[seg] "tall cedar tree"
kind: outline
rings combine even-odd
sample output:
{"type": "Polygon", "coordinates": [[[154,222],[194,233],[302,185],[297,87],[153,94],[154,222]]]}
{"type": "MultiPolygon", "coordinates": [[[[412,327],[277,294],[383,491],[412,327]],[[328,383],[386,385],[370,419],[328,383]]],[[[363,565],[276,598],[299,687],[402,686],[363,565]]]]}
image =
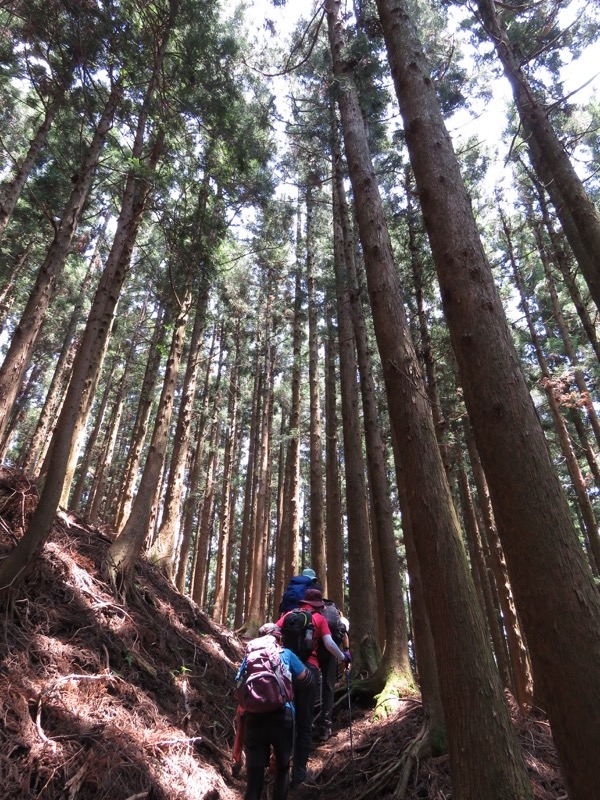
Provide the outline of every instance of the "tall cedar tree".
{"type": "Polygon", "coordinates": [[[391,244],[368,147],[366,132],[350,65],[343,59],[344,41],[338,0],[327,2],[328,29],[350,177],[355,198],[357,218],[364,257],[375,331],[383,368],[391,419],[405,470],[405,485],[435,647],[448,736],[453,785],[457,798],[531,798],[530,785],[489,646],[462,545],[459,525],[437,442],[432,415],[406,318],[391,248],[391,244]],[[467,729],[463,722],[465,716],[470,720],[467,729]]]}
{"type": "Polygon", "coordinates": [[[416,29],[405,0],[376,0],[403,122],[408,149],[441,289],[442,302],[460,372],[466,402],[488,484],[518,610],[531,654],[534,677],[548,715],[569,791],[575,800],[592,797],[597,790],[597,765],[600,761],[600,599],[573,526],[567,504],[518,360],[493,277],[481,243],[470,202],[443,118],[416,29]]]}

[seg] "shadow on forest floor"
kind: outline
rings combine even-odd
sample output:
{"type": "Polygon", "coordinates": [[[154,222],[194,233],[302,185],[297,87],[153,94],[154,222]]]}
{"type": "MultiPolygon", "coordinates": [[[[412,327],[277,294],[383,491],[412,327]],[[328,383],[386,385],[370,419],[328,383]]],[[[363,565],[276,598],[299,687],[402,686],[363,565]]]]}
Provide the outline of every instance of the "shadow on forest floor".
{"type": "MultiPolygon", "coordinates": [[[[9,605],[2,605],[3,628],[0,643],[0,694],[3,706],[0,722],[0,782],[2,796],[14,800],[211,800],[236,800],[243,797],[243,778],[234,777],[231,766],[234,715],[233,678],[244,647],[233,633],[211,621],[195,604],[175,591],[156,568],[143,560],[136,573],[140,602],[134,606],[118,602],[101,576],[101,565],[113,535],[61,512],[39,561],[9,605]]],[[[337,702],[334,737],[314,750],[310,763],[312,780],[289,795],[295,800],[324,799],[391,798],[398,782],[398,756],[418,733],[422,720],[420,703],[410,699],[386,722],[373,722],[371,709],[354,701],[350,718],[347,693],[342,690],[337,702]]],[[[516,713],[514,717],[522,741],[537,800],[558,800],[565,795],[547,723],[516,713]]],[[[23,475],[0,468],[0,558],[5,556],[20,535],[37,501],[35,489],[23,475]]],[[[447,757],[422,760],[405,793],[408,800],[452,798],[447,757]]]]}

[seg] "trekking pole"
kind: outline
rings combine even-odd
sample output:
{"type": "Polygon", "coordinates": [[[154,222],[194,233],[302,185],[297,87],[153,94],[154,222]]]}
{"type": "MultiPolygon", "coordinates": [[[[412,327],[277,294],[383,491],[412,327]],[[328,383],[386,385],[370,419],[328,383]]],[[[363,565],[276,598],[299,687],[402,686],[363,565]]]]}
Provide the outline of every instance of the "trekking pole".
{"type": "Polygon", "coordinates": [[[352,782],[353,790],[355,787],[355,766],[353,744],[352,717],[351,697],[350,680],[350,670],[348,666],[345,670],[348,700],[349,720],[349,732],[350,748],[352,772],[352,782]]]}

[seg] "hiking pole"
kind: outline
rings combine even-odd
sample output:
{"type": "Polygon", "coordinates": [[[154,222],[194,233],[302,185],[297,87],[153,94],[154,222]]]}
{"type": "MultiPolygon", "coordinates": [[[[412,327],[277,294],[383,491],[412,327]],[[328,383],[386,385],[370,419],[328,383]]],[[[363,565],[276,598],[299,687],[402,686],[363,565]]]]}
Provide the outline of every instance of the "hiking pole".
{"type": "Polygon", "coordinates": [[[350,748],[352,772],[352,784],[354,790],[355,788],[355,766],[353,744],[352,717],[351,697],[350,680],[350,671],[349,667],[346,667],[345,672],[347,688],[349,717],[349,732],[350,748]]]}

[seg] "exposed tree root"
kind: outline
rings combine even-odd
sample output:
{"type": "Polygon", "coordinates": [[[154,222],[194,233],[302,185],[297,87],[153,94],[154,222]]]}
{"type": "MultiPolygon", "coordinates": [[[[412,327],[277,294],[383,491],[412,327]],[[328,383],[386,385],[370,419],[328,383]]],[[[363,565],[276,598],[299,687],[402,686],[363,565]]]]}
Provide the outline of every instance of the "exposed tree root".
{"type": "Polygon", "coordinates": [[[419,761],[429,756],[431,751],[429,736],[429,730],[426,720],[421,727],[416,738],[409,743],[400,755],[398,759],[387,764],[378,774],[369,781],[364,791],[356,796],[353,800],[363,800],[363,798],[376,796],[397,779],[396,785],[393,795],[394,800],[403,800],[406,796],[408,786],[412,775],[417,773],[419,761]]]}

